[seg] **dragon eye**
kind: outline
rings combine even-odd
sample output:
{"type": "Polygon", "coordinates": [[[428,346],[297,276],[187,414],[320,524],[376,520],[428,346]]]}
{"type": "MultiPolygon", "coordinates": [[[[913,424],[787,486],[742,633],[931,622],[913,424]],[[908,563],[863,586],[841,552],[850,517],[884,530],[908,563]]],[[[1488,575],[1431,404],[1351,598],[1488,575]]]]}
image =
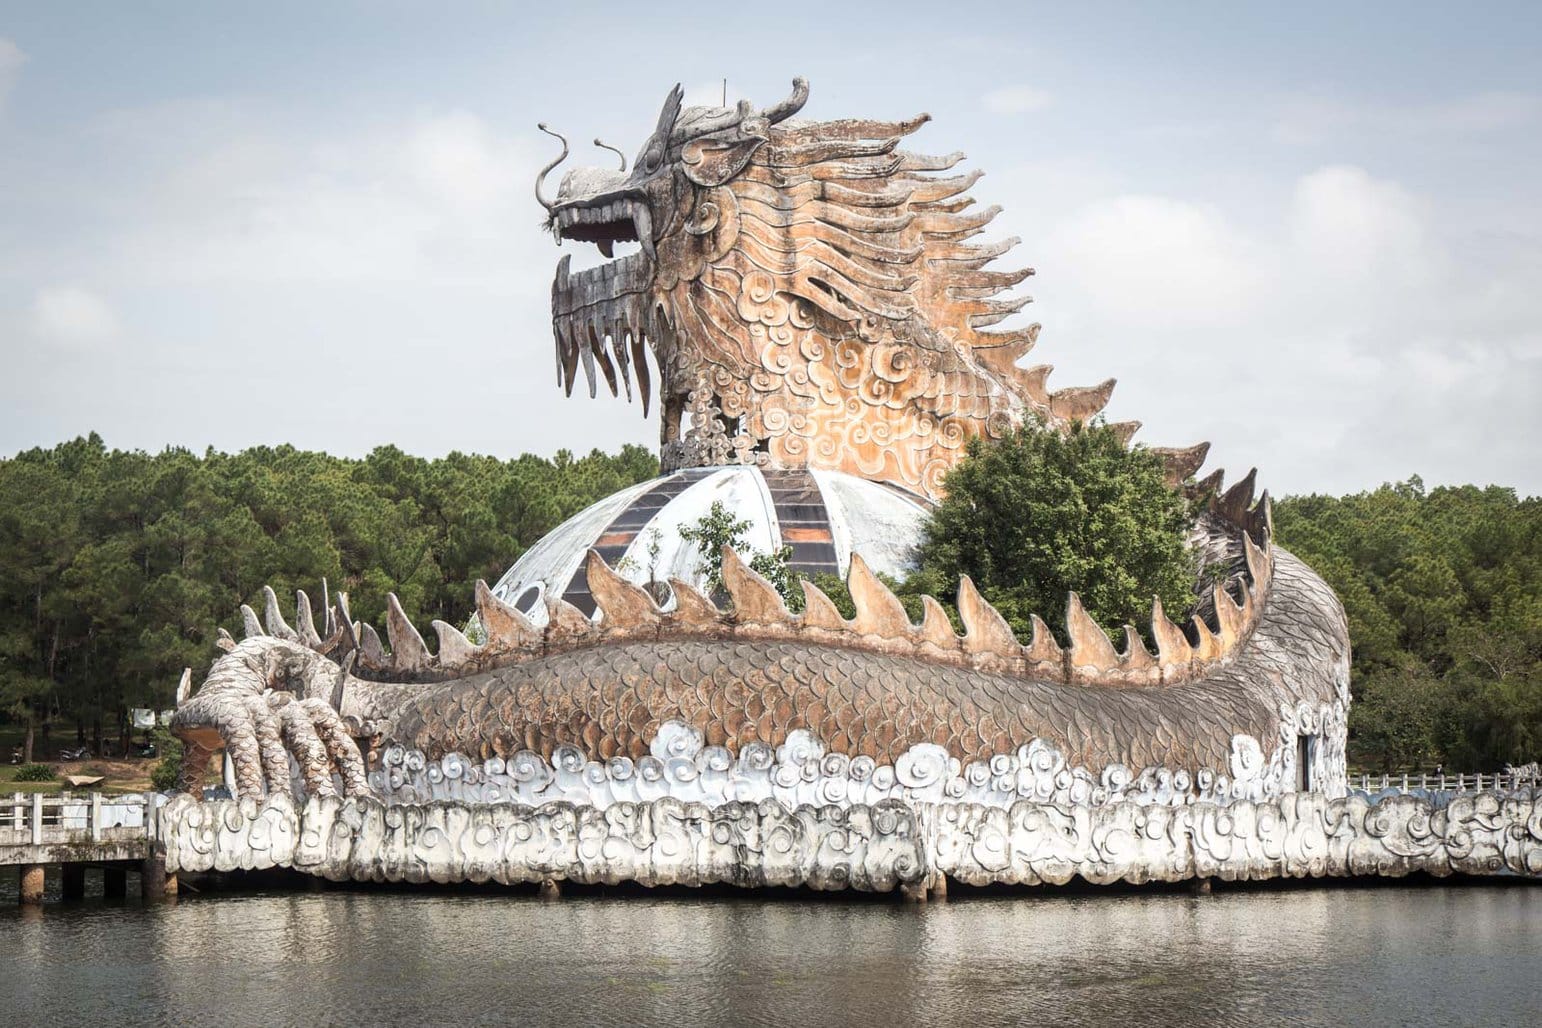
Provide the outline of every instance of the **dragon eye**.
{"type": "Polygon", "coordinates": [[[656,141],[649,145],[644,154],[643,161],[645,170],[650,173],[657,170],[662,160],[662,149],[656,141]]]}

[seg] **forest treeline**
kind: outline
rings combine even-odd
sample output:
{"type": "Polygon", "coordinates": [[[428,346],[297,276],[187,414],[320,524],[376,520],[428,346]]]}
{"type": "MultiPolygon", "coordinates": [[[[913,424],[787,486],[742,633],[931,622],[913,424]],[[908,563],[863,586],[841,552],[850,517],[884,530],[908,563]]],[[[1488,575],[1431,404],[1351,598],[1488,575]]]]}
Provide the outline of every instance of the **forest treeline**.
{"type": "Polygon", "coordinates": [[[48,449],[34,449],[0,462],[0,716],[22,726],[49,721],[53,746],[82,742],[97,753],[122,752],[130,707],[168,708],[183,666],[200,678],[214,657],[217,628],[224,627],[240,639],[240,603],[261,609],[261,586],[272,585],[291,617],[295,589],[305,589],[319,605],[321,582],[348,592],[353,616],[382,626],[387,592],[395,591],[418,625],[436,617],[458,625],[467,619],[477,577],[494,583],[525,549],[562,521],[597,500],[658,473],[657,459],[646,449],[630,445],[615,455],[558,453],[551,460],[528,455],[511,460],[457,454],[428,461],[385,446],[358,460],[284,447],[257,447],[234,454],[169,449],[157,454],[110,449],[94,434],[48,449]]]}
{"type": "MultiPolygon", "coordinates": [[[[465,621],[477,577],[493,582],[539,537],[592,502],[658,473],[652,453],[631,445],[614,455],[497,458],[456,454],[429,461],[385,446],[358,460],[282,447],[249,449],[236,454],[169,449],[158,454],[111,450],[95,435],[0,461],[0,724],[50,724],[54,747],[79,739],[99,754],[125,745],[130,707],[167,708],[183,666],[201,676],[214,656],[217,628],[240,635],[239,604],[259,606],[264,583],[289,598],[298,587],[317,597],[321,581],[349,593],[353,616],[382,624],[386,592],[395,591],[416,623],[465,621]]],[[[1354,646],[1351,760],[1374,770],[1444,766],[1471,771],[1542,758],[1542,500],[1497,487],[1425,488],[1417,478],[1353,496],[1297,496],[1275,505],[1278,539],[1321,572],[1345,602],[1354,646]]]]}

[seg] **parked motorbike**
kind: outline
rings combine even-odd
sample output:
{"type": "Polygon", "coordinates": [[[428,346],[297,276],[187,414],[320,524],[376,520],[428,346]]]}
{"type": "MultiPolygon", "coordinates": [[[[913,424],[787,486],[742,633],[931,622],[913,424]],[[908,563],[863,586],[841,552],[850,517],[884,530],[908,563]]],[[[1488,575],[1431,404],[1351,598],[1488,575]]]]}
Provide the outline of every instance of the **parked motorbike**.
{"type": "Polygon", "coordinates": [[[61,750],[59,756],[61,761],[74,761],[92,759],[92,754],[88,748],[84,747],[80,747],[75,749],[65,749],[61,750]]]}

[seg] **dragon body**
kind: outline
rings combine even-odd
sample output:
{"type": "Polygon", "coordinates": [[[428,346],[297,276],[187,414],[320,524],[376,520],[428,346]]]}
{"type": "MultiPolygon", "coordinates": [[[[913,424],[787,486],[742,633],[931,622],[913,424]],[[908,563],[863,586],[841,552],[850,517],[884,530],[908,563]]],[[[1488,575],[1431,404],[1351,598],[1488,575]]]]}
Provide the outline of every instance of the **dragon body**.
{"type": "MultiPolygon", "coordinates": [[[[439,621],[431,649],[392,596],[384,636],[350,616],[345,595],[322,602],[320,627],[303,592],[292,627],[269,590],[263,619],[245,607],[246,640],[230,639],[196,695],[185,677],[173,730],[185,741],[184,784],[199,782],[213,753],[227,752],[242,796],[300,788],[314,794],[370,794],[383,755],[401,746],[440,760],[455,754],[500,769],[534,764],[592,768],[600,785],[670,760],[670,739],[687,732],[709,765],[787,749],[800,739],[866,767],[905,768],[923,752],[953,778],[991,780],[1029,751],[1052,753],[1069,781],[1080,775],[1105,787],[1160,775],[1180,799],[1273,795],[1303,786],[1342,791],[1349,648],[1344,612],[1327,585],[1273,541],[1267,493],[1255,501],[1253,475],[1223,491],[1219,474],[1192,484],[1207,446],[1162,451],[1173,485],[1210,497],[1197,532],[1203,567],[1228,569],[1175,621],[1156,603],[1146,644],[1132,626],[1117,646],[1071,596],[1061,642],[1036,618],[1031,639],[1020,640],[966,578],[959,585],[960,634],[931,599],[919,625],[857,555],[851,561],[852,620],[807,581],[801,614],[729,550],[724,555],[725,603],[674,580],[665,604],[590,552],[585,570],[596,616],[551,598],[539,625],[477,583],[477,641],[439,621]]],[[[928,120],[797,122],[808,88],[799,79],[790,98],[768,109],[683,108],[677,86],[631,170],[570,170],[552,201],[535,188],[557,238],[593,242],[609,257],[617,243],[637,240],[639,251],[579,273],[563,258],[552,291],[559,382],[571,389],[578,371],[660,402],[665,468],[741,463],[839,469],[934,499],[967,441],[1034,420],[1051,430],[1100,411],[1113,385],[1049,391],[1047,366],[1018,367],[1039,330],[995,328],[1027,301],[997,297],[1029,273],[988,267],[1009,246],[971,243],[995,211],[969,211],[972,176],[946,174],[962,157],[930,158],[899,150],[899,141],[928,120]]]]}

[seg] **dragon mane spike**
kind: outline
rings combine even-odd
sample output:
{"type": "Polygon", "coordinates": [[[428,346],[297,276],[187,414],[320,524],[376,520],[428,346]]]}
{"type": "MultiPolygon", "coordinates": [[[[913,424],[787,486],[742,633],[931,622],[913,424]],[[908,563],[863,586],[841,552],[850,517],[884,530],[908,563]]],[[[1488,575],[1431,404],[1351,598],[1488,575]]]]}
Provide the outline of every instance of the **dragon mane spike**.
{"type": "Polygon", "coordinates": [[[243,624],[243,638],[249,639],[267,636],[254,610],[248,604],[242,604],[240,608],[243,624]]]}
{"type": "Polygon", "coordinates": [[[1085,610],[1077,593],[1073,590],[1068,597],[1066,616],[1066,628],[1071,641],[1070,662],[1073,670],[1111,671],[1119,665],[1119,656],[1113,644],[1104,630],[1085,610]]]}
{"type": "Polygon", "coordinates": [[[1086,387],[1073,387],[1056,391],[1049,396],[1049,405],[1052,414],[1061,419],[1087,421],[1101,411],[1108,404],[1117,380],[1110,378],[1097,385],[1086,387]]]}
{"type": "Polygon", "coordinates": [[[1155,597],[1153,604],[1151,626],[1158,650],[1158,661],[1165,670],[1190,663],[1194,655],[1193,648],[1181,629],[1166,617],[1160,597],[1155,597]]]}
{"type": "Polygon", "coordinates": [[[1150,452],[1162,459],[1164,466],[1164,476],[1169,486],[1176,487],[1187,481],[1203,464],[1212,445],[1206,440],[1192,446],[1184,448],[1150,447],[1150,452]]]}
{"type": "Polygon", "coordinates": [[[971,654],[989,654],[1007,657],[1020,656],[1021,647],[1007,622],[997,609],[983,598],[969,575],[960,577],[958,592],[958,607],[965,629],[962,641],[964,650],[971,654]]]}
{"type": "Polygon", "coordinates": [[[451,670],[465,666],[475,658],[479,648],[471,642],[460,630],[446,622],[436,619],[431,624],[436,633],[438,642],[437,662],[441,669],[451,670]]]}
{"type": "Polygon", "coordinates": [[[300,642],[300,637],[285,621],[280,610],[275,592],[270,586],[264,585],[263,589],[264,603],[264,621],[269,635],[291,642],[300,642]]]}
{"type": "Polygon", "coordinates": [[[790,622],[791,616],[777,590],[763,577],[748,566],[731,546],[724,545],[722,549],[722,576],[725,587],[733,601],[735,617],[742,621],[762,623],[790,622]]]}
{"type": "Polygon", "coordinates": [[[859,634],[878,636],[889,639],[900,639],[909,635],[912,627],[903,605],[890,589],[874,574],[860,554],[852,552],[847,582],[857,613],[851,627],[859,634]]]}
{"type": "Polygon", "coordinates": [[[1128,448],[1133,437],[1143,425],[1138,419],[1120,422],[1108,423],[1106,427],[1114,433],[1122,447],[1128,448]]]}
{"type": "Polygon", "coordinates": [[[217,631],[216,646],[224,652],[230,652],[235,649],[236,643],[234,639],[228,631],[221,626],[217,631]]]}
{"type": "Polygon", "coordinates": [[[186,667],[182,673],[175,694],[175,703],[180,706],[188,697],[191,691],[191,667],[186,667]]]}
{"type": "Polygon", "coordinates": [[[394,670],[413,672],[428,668],[432,662],[432,658],[421,635],[407,616],[396,594],[392,592],[387,594],[387,635],[391,649],[391,665],[394,670]]]}
{"type": "Polygon", "coordinates": [[[658,623],[662,613],[647,591],[615,572],[594,549],[589,549],[586,559],[586,571],[589,589],[603,617],[603,628],[631,628],[658,623]]]}
{"type": "Polygon", "coordinates": [[[541,632],[517,608],[505,603],[495,596],[484,580],[478,579],[475,586],[477,617],[487,641],[485,645],[488,649],[507,650],[529,647],[540,640],[541,632]]]}

